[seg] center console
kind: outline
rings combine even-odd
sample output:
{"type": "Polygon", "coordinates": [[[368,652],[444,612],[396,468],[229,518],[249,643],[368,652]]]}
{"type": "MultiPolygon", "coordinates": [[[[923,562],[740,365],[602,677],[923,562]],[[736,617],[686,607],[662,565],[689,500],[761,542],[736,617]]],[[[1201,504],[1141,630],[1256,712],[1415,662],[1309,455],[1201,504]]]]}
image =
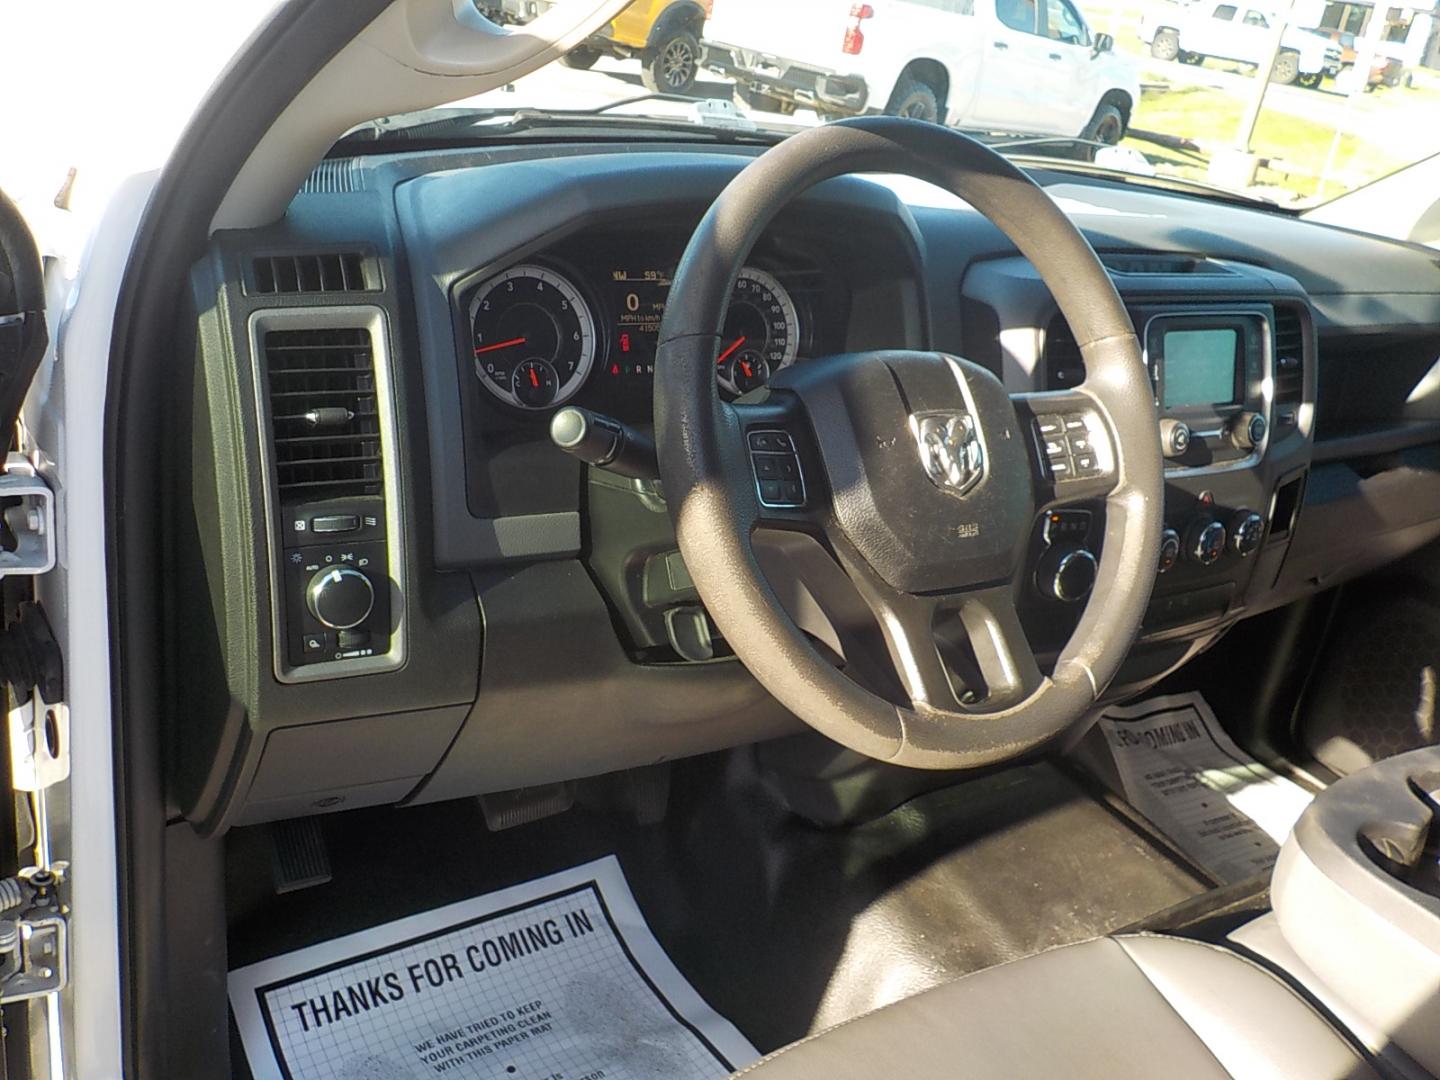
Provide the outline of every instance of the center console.
{"type": "Polygon", "coordinates": [[[1298,821],[1276,864],[1271,894],[1279,931],[1299,962],[1324,986],[1314,988],[1321,997],[1338,999],[1337,1013],[1354,1014],[1361,1022],[1350,1025],[1358,1032],[1368,1031],[1377,1051],[1392,1045],[1430,1075],[1440,1074],[1440,861],[1440,749],[1434,746],[1385,760],[1341,780],[1319,795],[1298,821]]]}

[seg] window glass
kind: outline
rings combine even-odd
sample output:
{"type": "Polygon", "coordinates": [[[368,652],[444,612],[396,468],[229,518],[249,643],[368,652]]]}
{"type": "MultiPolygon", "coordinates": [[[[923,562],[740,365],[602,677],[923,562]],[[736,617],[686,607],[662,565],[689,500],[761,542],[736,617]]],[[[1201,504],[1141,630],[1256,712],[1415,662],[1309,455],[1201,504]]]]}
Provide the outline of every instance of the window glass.
{"type": "Polygon", "coordinates": [[[1264,28],[1268,28],[1269,24],[1264,15],[1259,12],[1252,10],[1248,10],[1245,15],[1243,21],[1244,25],[1264,28]]]}
{"type": "Polygon", "coordinates": [[[973,14],[973,0],[906,0],[906,2],[920,6],[936,9],[948,13],[968,16],[973,14]]]}
{"type": "Polygon", "coordinates": [[[1213,13],[1213,18],[1224,21],[1232,21],[1238,9],[1233,5],[1224,4],[1216,7],[1213,13]]]}
{"type": "Polygon", "coordinates": [[[1036,20],[1037,10],[1035,0],[997,0],[997,15],[1001,22],[1009,28],[1030,33],[1037,33],[1036,20]]]}
{"type": "Polygon", "coordinates": [[[1048,36],[1052,39],[1070,44],[1086,46],[1090,46],[1090,37],[1082,19],[1068,0],[1046,0],[1046,28],[1048,36]]]}

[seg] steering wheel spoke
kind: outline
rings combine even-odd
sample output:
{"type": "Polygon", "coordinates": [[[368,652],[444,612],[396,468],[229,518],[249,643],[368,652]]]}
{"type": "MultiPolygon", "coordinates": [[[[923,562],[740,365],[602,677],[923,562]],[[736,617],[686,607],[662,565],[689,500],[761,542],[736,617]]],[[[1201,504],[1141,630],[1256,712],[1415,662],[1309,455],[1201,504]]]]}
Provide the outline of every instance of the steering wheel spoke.
{"type": "Polygon", "coordinates": [[[1012,394],[1021,430],[1027,434],[1039,508],[1044,509],[1060,505],[1106,498],[1116,488],[1119,479],[1116,437],[1095,399],[1083,386],[1063,391],[1012,394]]]}
{"type": "Polygon", "coordinates": [[[877,576],[840,538],[832,542],[840,563],[875,618],[900,683],[914,708],[934,713],[981,715],[1009,708],[1026,699],[1045,681],[1020,622],[1012,583],[930,594],[912,594],[893,588],[877,576]]]}

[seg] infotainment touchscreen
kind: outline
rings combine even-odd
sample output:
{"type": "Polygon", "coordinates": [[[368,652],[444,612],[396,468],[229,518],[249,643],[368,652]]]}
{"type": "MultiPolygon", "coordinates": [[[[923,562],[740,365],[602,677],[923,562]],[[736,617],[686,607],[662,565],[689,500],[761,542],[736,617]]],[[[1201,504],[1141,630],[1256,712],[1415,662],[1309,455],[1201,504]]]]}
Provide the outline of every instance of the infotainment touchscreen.
{"type": "Polygon", "coordinates": [[[1166,331],[1163,338],[1163,394],[1165,409],[1234,404],[1239,403],[1241,380],[1239,374],[1240,354],[1238,329],[1228,327],[1166,331]]]}

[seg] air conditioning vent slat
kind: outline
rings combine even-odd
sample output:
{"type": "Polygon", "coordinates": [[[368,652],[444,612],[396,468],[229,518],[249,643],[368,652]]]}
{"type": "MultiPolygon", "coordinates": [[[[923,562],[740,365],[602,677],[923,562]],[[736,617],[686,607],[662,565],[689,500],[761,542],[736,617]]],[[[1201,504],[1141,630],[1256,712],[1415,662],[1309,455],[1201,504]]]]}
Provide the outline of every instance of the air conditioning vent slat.
{"type": "Polygon", "coordinates": [[[1275,311],[1275,400],[1277,404],[1299,404],[1303,401],[1304,387],[1304,331],[1300,312],[1291,307],[1278,307],[1275,311]]]}
{"type": "Polygon", "coordinates": [[[1069,389],[1083,382],[1085,377],[1084,363],[1079,347],[1064,317],[1057,315],[1046,330],[1043,352],[1044,388],[1050,390],[1069,389]]]}
{"type": "Polygon", "coordinates": [[[383,479],[381,438],[372,341],[368,329],[317,329],[267,330],[263,340],[271,414],[271,439],[275,459],[277,489],[282,503],[302,492],[308,499],[381,494],[383,479]]]}
{"type": "Polygon", "coordinates": [[[367,278],[365,256],[358,252],[261,256],[252,261],[252,285],[257,294],[296,294],[370,291],[374,287],[367,278]]]}

